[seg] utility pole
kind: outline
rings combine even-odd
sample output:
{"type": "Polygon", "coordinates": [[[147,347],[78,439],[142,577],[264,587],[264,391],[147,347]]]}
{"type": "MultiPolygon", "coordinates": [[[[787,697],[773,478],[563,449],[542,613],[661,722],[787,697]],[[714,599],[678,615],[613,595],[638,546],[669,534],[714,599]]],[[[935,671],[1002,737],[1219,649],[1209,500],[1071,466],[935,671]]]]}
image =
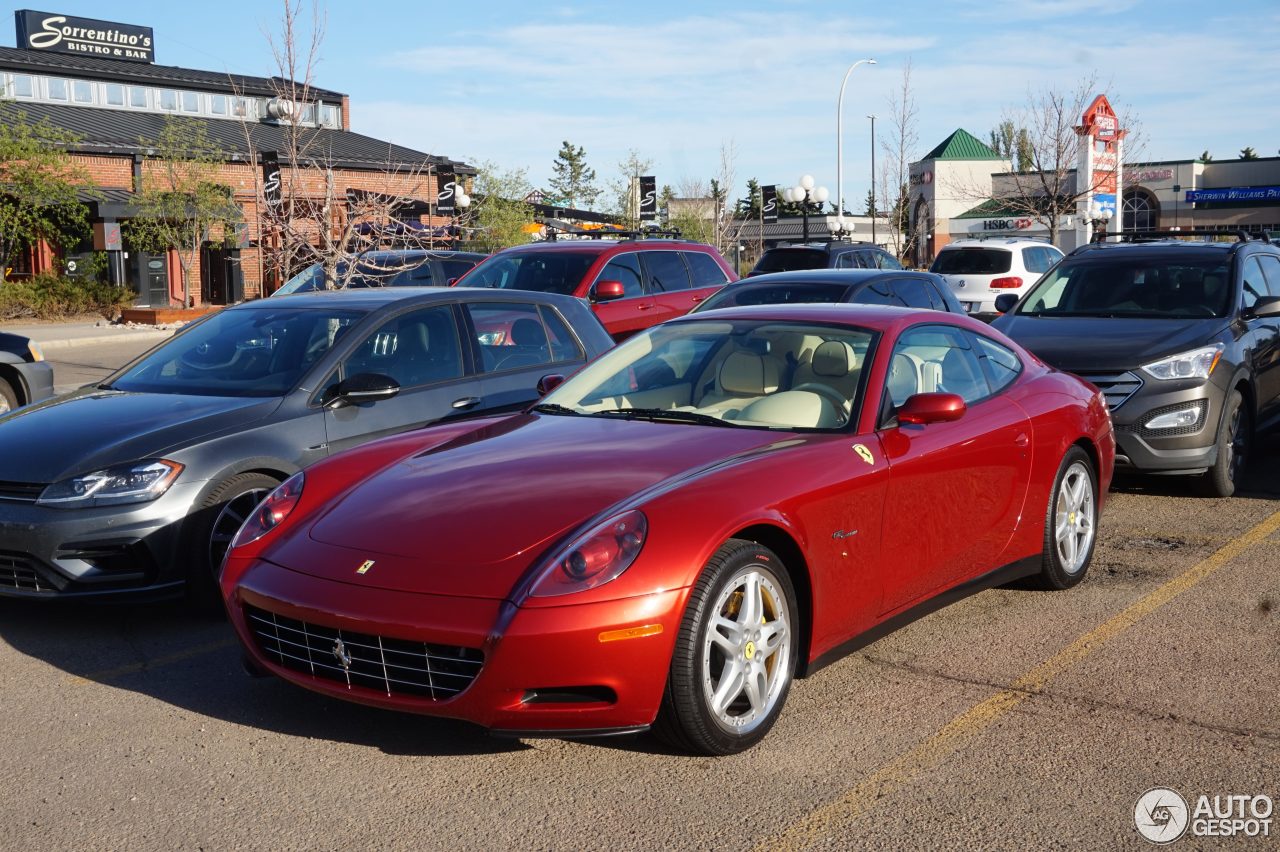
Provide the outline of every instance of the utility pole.
{"type": "Polygon", "coordinates": [[[875,164],[875,122],[876,116],[873,114],[868,116],[871,122],[871,179],[872,221],[871,225],[872,231],[872,243],[876,245],[877,239],[877,207],[875,195],[875,179],[876,175],[875,164]]]}

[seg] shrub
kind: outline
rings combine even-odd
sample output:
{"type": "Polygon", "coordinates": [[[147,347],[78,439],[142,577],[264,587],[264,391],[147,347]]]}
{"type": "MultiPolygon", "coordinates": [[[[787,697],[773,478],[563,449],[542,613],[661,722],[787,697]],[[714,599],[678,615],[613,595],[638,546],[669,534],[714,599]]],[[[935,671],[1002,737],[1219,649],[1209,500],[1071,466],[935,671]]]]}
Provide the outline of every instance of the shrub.
{"type": "Polygon", "coordinates": [[[29,319],[60,320],[90,313],[100,314],[108,319],[114,319],[123,308],[132,304],[135,294],[129,289],[94,280],[78,278],[70,279],[51,273],[41,273],[24,282],[0,282],[0,320],[29,319]]]}

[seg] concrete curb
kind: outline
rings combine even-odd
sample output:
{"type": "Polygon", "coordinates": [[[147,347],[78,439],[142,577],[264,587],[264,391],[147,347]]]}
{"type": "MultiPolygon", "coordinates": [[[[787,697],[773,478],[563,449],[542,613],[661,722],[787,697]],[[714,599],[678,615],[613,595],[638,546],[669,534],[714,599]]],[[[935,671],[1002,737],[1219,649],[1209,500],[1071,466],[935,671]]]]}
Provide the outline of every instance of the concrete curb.
{"type": "Polygon", "coordinates": [[[165,329],[152,331],[140,330],[74,338],[57,339],[37,342],[43,352],[47,354],[52,351],[57,351],[74,348],[80,346],[97,345],[145,339],[151,339],[158,342],[174,334],[174,329],[165,329]]]}

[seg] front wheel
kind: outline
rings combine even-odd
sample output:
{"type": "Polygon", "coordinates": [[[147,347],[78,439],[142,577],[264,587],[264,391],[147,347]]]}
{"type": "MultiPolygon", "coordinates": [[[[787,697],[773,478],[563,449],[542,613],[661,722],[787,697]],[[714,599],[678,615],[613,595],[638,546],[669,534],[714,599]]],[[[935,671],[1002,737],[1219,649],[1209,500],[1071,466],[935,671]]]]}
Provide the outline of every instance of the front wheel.
{"type": "Polygon", "coordinates": [[[1046,511],[1044,545],[1040,572],[1035,579],[1038,586],[1052,591],[1071,588],[1083,579],[1089,567],[1096,539],[1098,493],[1096,476],[1091,459],[1079,446],[1073,446],[1065,454],[1055,479],[1046,511]]]}
{"type": "Polygon", "coordinates": [[[0,378],[0,414],[4,414],[19,407],[20,402],[16,392],[6,379],[0,378]]]}
{"type": "Polygon", "coordinates": [[[760,741],[774,724],[785,702],[796,664],[797,634],[795,591],[781,560],[771,550],[753,542],[731,539],[712,557],[692,591],[679,632],[656,729],[659,736],[679,748],[700,754],[723,755],[740,752],[760,741]]]}
{"type": "Polygon", "coordinates": [[[1199,483],[1203,494],[1210,497],[1229,497],[1234,494],[1248,454],[1252,435],[1250,421],[1242,396],[1238,390],[1234,390],[1226,397],[1222,419],[1217,436],[1215,463],[1202,477],[1199,483]]]}
{"type": "Polygon", "coordinates": [[[187,546],[188,557],[190,561],[187,580],[191,598],[201,608],[215,610],[221,609],[221,595],[218,583],[222,563],[233,537],[244,521],[265,497],[280,484],[275,478],[259,473],[244,473],[232,477],[221,483],[206,496],[199,507],[189,519],[187,546]]]}

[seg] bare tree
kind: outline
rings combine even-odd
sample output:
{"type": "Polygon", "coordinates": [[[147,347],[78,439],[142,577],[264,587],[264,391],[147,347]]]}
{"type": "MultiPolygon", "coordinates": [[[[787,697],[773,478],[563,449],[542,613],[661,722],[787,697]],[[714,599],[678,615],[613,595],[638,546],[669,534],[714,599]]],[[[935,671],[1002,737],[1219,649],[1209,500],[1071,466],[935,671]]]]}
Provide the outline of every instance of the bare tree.
{"type": "Polygon", "coordinates": [[[909,225],[910,164],[916,159],[919,142],[917,123],[917,106],[911,87],[912,62],[909,58],[903,68],[901,83],[888,99],[889,111],[885,121],[886,129],[882,136],[882,159],[876,195],[882,205],[887,203],[891,219],[889,246],[897,257],[902,258],[912,253],[919,237],[909,225]]]}
{"type": "MultiPolygon", "coordinates": [[[[325,15],[316,0],[311,5],[308,30],[303,26],[298,0],[284,0],[279,32],[266,34],[279,75],[272,78],[274,96],[269,107],[282,132],[282,150],[272,152],[280,164],[279,181],[268,187],[259,170],[254,171],[260,247],[266,264],[281,277],[312,264],[320,264],[325,288],[341,288],[357,275],[366,281],[390,277],[424,263],[425,254],[406,259],[380,259],[376,265],[358,263],[362,254],[382,248],[440,249],[454,244],[446,229],[423,226],[421,220],[422,198],[437,195],[439,178],[431,161],[404,162],[389,144],[385,161],[363,165],[359,189],[340,187],[340,165],[311,114],[316,109],[313,82],[325,31],[325,15]]],[[[250,116],[242,117],[242,125],[252,164],[262,162],[264,152],[250,116]]]]}

